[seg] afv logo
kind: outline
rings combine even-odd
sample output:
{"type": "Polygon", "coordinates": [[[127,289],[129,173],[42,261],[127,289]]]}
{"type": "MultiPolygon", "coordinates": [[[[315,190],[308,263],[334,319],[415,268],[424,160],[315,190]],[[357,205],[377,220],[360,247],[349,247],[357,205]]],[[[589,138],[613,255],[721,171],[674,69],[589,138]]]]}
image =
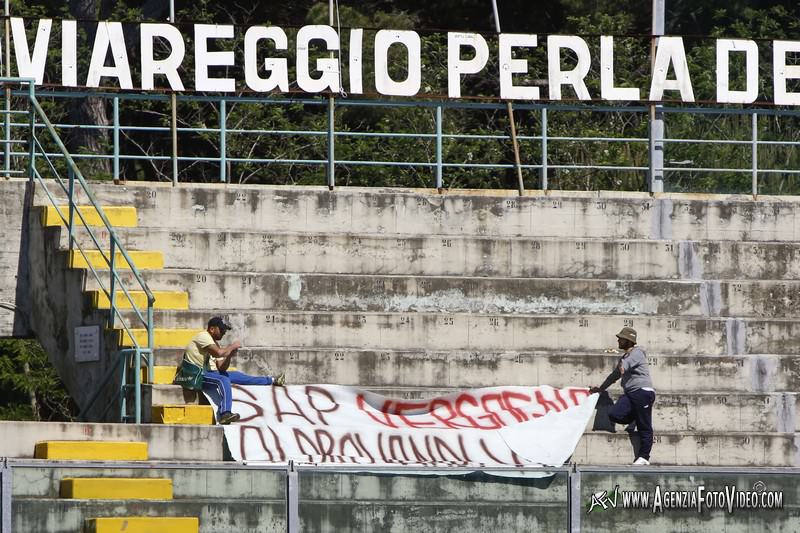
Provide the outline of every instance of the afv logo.
{"type": "Polygon", "coordinates": [[[619,485],[616,485],[613,490],[610,496],[607,490],[593,494],[591,499],[590,506],[587,512],[587,514],[591,513],[596,507],[601,507],[602,511],[608,509],[609,507],[616,508],[619,491],[619,485]]]}

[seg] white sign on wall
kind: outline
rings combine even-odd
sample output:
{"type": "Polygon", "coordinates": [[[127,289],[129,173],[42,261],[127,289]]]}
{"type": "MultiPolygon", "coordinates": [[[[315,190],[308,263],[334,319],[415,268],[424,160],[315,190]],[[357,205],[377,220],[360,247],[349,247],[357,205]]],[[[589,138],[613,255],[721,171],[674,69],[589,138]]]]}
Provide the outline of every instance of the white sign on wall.
{"type": "Polygon", "coordinates": [[[92,326],[81,326],[75,328],[74,332],[75,362],[86,362],[99,361],[100,355],[100,326],[96,325],[92,326]]]}
{"type": "MultiPolygon", "coordinates": [[[[227,24],[192,24],[187,32],[166,23],[140,23],[136,32],[119,22],[98,21],[88,66],[79,73],[77,21],[11,17],[10,26],[17,75],[44,83],[45,72],[50,73],[48,83],[57,83],[55,72],[60,71],[60,85],[70,87],[116,86],[122,89],[154,90],[157,82],[175,91],[232,92],[245,89],[258,93],[277,91],[288,92],[291,83],[308,94],[345,91],[350,95],[364,94],[364,63],[371,61],[375,93],[392,96],[416,96],[426,84],[426,67],[433,59],[424,57],[421,36],[416,31],[383,29],[376,32],[373,45],[366,47],[363,28],[336,29],[326,25],[303,25],[292,38],[278,26],[237,27],[227,24]],[[389,48],[396,50],[405,79],[394,79],[390,74],[389,48]],[[141,51],[135,65],[128,49],[141,51]],[[348,64],[349,76],[343,76],[339,66],[348,64]],[[61,46],[60,54],[48,53],[53,46],[61,46]],[[28,38],[26,30],[35,29],[35,38],[28,38]],[[288,79],[293,65],[296,79],[288,79]],[[240,41],[243,50],[231,50],[240,41]],[[59,56],[60,64],[48,64],[59,56]],[[341,43],[350,43],[345,51],[341,43]]],[[[766,102],[789,106],[800,106],[800,67],[793,59],[800,51],[800,41],[733,39],[712,39],[714,64],[690,65],[682,36],[666,36],[655,39],[653,61],[649,75],[638,87],[625,82],[626,72],[615,70],[615,36],[550,35],[539,39],[537,34],[501,34],[491,47],[483,35],[472,32],[448,32],[447,37],[447,95],[459,99],[466,76],[486,76],[491,57],[497,58],[499,94],[482,96],[525,101],[575,99],[636,102],[678,99],[682,102],[715,101],[720,104],[750,104],[759,97],[759,75],[768,80],[766,102]],[[705,76],[712,67],[715,73],[715,94],[694,95],[692,76],[705,76]],[[541,68],[515,55],[532,57],[538,54],[548,66],[541,68]],[[545,78],[547,83],[541,88],[523,80],[545,78]],[[600,82],[599,90],[589,88],[593,76],[600,82]],[[768,64],[759,65],[759,58],[771,58],[768,64]]]]}

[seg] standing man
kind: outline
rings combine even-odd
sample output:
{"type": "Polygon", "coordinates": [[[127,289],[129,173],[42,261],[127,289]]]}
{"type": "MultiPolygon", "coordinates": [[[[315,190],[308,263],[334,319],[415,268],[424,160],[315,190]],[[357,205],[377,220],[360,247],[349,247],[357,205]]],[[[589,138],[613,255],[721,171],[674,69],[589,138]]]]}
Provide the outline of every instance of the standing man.
{"type": "Polygon", "coordinates": [[[636,428],[640,435],[641,443],[638,455],[633,463],[635,465],[648,465],[653,441],[652,414],[652,409],[655,399],[655,393],[650,376],[645,351],[637,345],[637,333],[633,328],[625,327],[616,336],[618,340],[618,345],[624,352],[617,362],[613,370],[599,387],[590,387],[590,393],[600,393],[620,378],[624,393],[618,399],[609,412],[609,418],[613,423],[624,424],[636,423],[636,428]]]}
{"type": "Polygon", "coordinates": [[[274,378],[270,376],[252,376],[236,371],[228,371],[231,359],[242,345],[238,340],[223,348],[218,343],[231,328],[221,317],[213,317],[208,321],[206,330],[196,335],[187,346],[184,353],[184,358],[203,368],[203,391],[209,394],[218,404],[217,420],[219,424],[224,425],[239,420],[240,415],[232,412],[232,397],[231,384],[250,385],[270,385],[283,386],[285,382],[285,375],[281,374],[274,378]],[[213,358],[214,364],[213,370],[210,363],[213,358]]]}

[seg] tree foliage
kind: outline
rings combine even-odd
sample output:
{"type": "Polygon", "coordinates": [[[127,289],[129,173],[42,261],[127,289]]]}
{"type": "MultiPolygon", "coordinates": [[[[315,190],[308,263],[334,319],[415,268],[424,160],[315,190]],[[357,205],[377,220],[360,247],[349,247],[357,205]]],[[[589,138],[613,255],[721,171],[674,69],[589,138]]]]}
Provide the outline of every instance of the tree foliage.
{"type": "Polygon", "coordinates": [[[46,354],[38,342],[31,340],[18,340],[0,339],[0,419],[65,421],[74,419],[74,406],[55,370],[49,362],[46,354]]]}

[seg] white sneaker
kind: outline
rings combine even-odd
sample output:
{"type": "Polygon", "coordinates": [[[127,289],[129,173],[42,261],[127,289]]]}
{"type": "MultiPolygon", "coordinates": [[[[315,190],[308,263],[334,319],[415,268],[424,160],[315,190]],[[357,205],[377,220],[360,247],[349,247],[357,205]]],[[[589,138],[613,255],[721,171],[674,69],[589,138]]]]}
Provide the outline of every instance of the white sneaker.
{"type": "Polygon", "coordinates": [[[642,457],[638,457],[632,464],[633,465],[640,465],[638,466],[646,465],[650,465],[650,461],[642,457]]]}

